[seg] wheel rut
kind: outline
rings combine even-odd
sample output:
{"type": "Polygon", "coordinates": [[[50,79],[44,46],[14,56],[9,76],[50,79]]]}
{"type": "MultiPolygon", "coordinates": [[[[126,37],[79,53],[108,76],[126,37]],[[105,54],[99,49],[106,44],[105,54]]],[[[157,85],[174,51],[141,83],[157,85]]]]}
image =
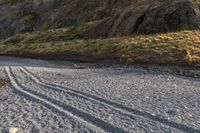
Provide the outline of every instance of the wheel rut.
{"type": "Polygon", "coordinates": [[[20,70],[26,74],[36,83],[44,87],[47,87],[53,89],[57,91],[59,91],[70,94],[71,95],[83,98],[89,100],[95,101],[102,104],[110,107],[125,114],[130,117],[131,117],[134,115],[157,122],[158,122],[165,125],[182,131],[185,132],[200,133],[200,130],[189,127],[183,124],[182,124],[167,120],[168,119],[161,118],[157,116],[155,116],[147,112],[142,111],[122,105],[122,104],[107,100],[97,96],[85,93],[86,92],[79,91],[67,86],[63,86],[55,84],[49,83],[45,83],[38,77],[26,68],[24,67],[20,67],[20,70]]]}
{"type": "Polygon", "coordinates": [[[62,101],[55,100],[45,95],[41,94],[40,94],[37,92],[31,91],[21,86],[15,79],[15,77],[12,71],[12,68],[10,67],[6,67],[5,70],[8,77],[10,81],[10,84],[14,87],[12,88],[21,95],[25,96],[27,98],[36,102],[38,102],[50,108],[55,110],[64,115],[66,115],[76,120],[85,125],[89,128],[92,129],[97,132],[110,132],[123,133],[127,132],[122,129],[114,126],[108,123],[89,114],[79,110],[69,105],[67,105],[61,102],[62,101]]]}

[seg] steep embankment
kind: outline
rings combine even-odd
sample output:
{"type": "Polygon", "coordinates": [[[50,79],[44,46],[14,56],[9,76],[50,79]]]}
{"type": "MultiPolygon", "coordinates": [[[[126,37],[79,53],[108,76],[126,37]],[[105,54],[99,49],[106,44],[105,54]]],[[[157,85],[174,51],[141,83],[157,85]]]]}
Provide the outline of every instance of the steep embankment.
{"type": "Polygon", "coordinates": [[[200,66],[200,51],[199,47],[200,43],[199,31],[200,25],[200,2],[197,0],[144,0],[140,1],[136,0],[89,0],[85,1],[79,0],[60,0],[56,1],[52,0],[12,0],[8,1],[4,1],[0,4],[1,8],[0,27],[0,37],[5,37],[24,32],[37,31],[29,33],[16,35],[0,41],[0,55],[9,55],[39,58],[50,58],[52,59],[77,57],[82,60],[84,56],[91,60],[107,59],[112,59],[129,64],[135,62],[188,65],[195,66],[200,66]],[[155,35],[137,35],[140,34],[151,34],[156,33],[155,35]],[[160,34],[160,32],[173,32],[171,33],[160,34]]]}
{"type": "Polygon", "coordinates": [[[75,39],[71,40],[67,37],[73,37],[78,36],[75,31],[80,31],[77,33],[80,33],[87,28],[90,24],[79,27],[74,27],[67,29],[52,30],[43,32],[37,32],[17,35],[0,42],[0,55],[7,55],[29,57],[51,59],[76,59],[93,61],[106,60],[111,60],[125,63],[130,64],[136,62],[148,63],[165,64],[174,64],[181,65],[200,66],[200,31],[186,31],[169,33],[152,35],[144,35],[128,37],[119,37],[103,39],[95,39],[85,40],[75,39]]]}

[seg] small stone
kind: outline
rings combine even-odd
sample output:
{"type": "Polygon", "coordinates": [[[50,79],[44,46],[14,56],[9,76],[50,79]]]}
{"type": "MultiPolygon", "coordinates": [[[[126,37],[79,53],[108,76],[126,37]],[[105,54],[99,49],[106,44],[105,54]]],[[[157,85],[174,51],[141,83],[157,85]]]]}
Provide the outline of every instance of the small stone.
{"type": "Polygon", "coordinates": [[[77,69],[84,69],[87,68],[83,65],[80,65],[74,64],[74,67],[77,69]]]}
{"type": "Polygon", "coordinates": [[[173,116],[177,115],[177,111],[173,110],[168,110],[170,111],[165,112],[171,116],[173,116]]]}
{"type": "Polygon", "coordinates": [[[8,133],[23,133],[22,129],[18,128],[10,128],[8,133]]]}

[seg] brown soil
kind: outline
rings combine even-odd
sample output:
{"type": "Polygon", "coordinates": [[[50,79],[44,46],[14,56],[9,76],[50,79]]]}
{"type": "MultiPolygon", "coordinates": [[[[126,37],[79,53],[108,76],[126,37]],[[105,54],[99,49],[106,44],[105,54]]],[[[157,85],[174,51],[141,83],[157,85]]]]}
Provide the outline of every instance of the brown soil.
{"type": "Polygon", "coordinates": [[[5,84],[5,80],[1,79],[0,80],[0,91],[5,84]]]}

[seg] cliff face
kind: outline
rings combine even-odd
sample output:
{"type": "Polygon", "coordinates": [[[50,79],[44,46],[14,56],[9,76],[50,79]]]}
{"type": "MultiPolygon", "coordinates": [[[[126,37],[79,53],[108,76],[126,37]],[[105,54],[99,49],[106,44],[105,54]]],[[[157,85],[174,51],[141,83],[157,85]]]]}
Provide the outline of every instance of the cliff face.
{"type": "Polygon", "coordinates": [[[85,31],[85,36],[92,37],[103,37],[116,36],[129,35],[139,33],[145,34],[172,31],[186,29],[200,29],[200,13],[199,9],[200,5],[199,0],[0,0],[0,38],[4,38],[10,36],[20,33],[42,30],[53,29],[72,26],[87,22],[101,20],[101,23],[92,28],[86,32],[85,31]]]}

